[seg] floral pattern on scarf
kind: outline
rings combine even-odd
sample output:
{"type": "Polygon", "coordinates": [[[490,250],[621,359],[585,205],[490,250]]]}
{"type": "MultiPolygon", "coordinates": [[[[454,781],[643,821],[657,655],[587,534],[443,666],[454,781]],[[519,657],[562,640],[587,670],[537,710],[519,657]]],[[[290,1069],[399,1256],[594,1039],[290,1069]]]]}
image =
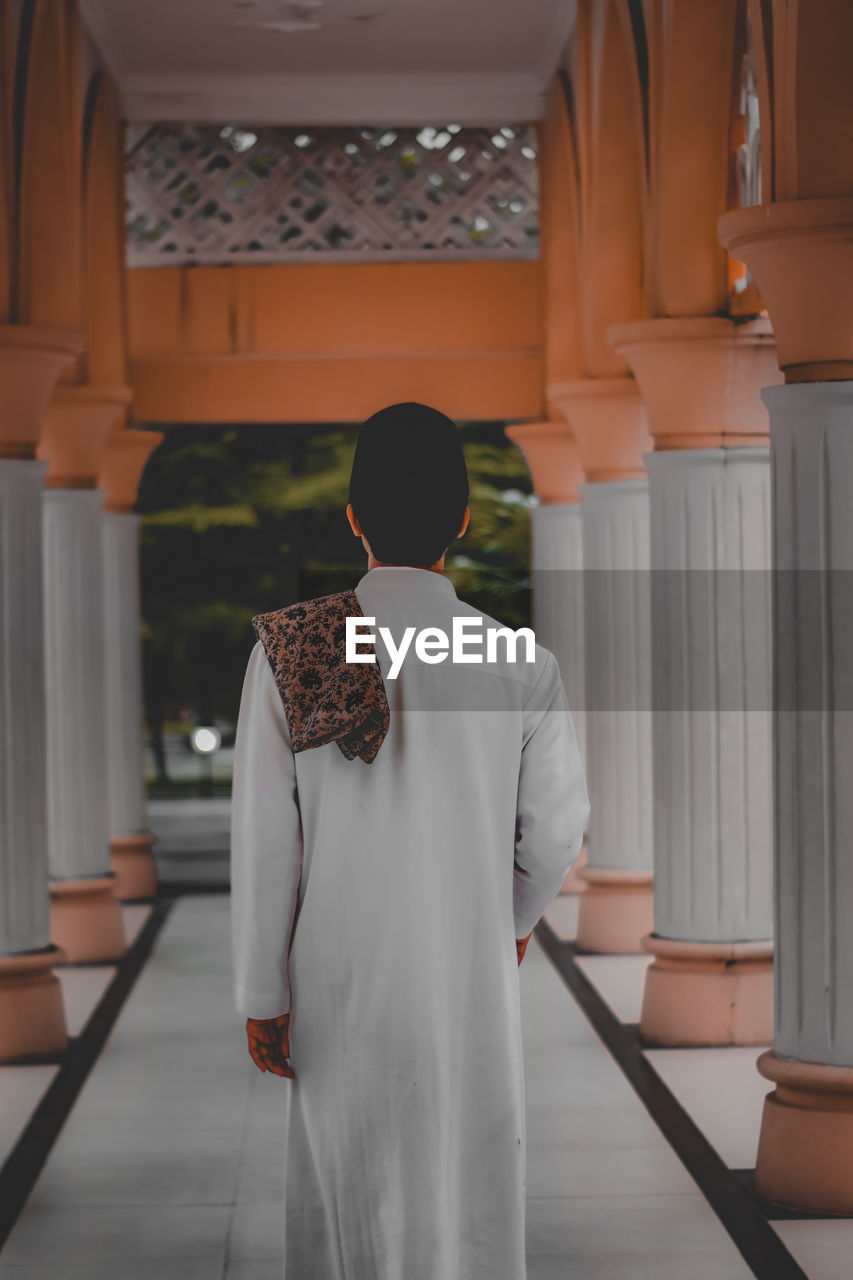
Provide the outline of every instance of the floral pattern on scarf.
{"type": "Polygon", "coordinates": [[[363,615],[354,590],[324,596],[254,617],[251,621],[272,669],[286,715],[294,753],[336,741],[347,760],[359,757],[367,764],[374,760],[388,731],[390,716],[384,683],[378,663],[346,663],[345,658],[345,617],[363,615]]]}

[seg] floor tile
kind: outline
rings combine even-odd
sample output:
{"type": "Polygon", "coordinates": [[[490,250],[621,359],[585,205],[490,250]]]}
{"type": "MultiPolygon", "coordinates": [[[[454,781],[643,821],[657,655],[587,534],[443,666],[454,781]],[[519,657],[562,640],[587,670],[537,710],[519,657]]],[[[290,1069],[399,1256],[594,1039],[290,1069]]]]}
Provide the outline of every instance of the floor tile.
{"type": "Polygon", "coordinates": [[[774,1222],[774,1229],[811,1280],[849,1280],[853,1272],[853,1219],[806,1220],[774,1222]]]}
{"type": "Polygon", "coordinates": [[[648,1059],[726,1163],[732,1168],[749,1168],[754,1167],[764,1098],[772,1086],[757,1072],[755,1064],[762,1047],[729,1046],[709,1049],[655,1049],[646,1051],[648,1059]]]}
{"type": "Polygon", "coordinates": [[[55,1076],[58,1068],[49,1064],[27,1065],[8,1064],[0,1066],[0,1164],[5,1159],[16,1143],[30,1116],[55,1076]]]}
{"type": "Polygon", "coordinates": [[[69,1035],[77,1035],[82,1031],[103,994],[115,976],[116,968],[111,966],[58,966],[55,971],[60,981],[67,1028],[69,1035]]]}
{"type": "Polygon", "coordinates": [[[150,904],[144,903],[123,903],[121,909],[124,931],[129,947],[133,942],[151,913],[152,908],[150,904]]]}
{"type": "Polygon", "coordinates": [[[573,940],[576,935],[580,898],[579,894],[561,894],[552,901],[545,914],[545,920],[554,930],[562,940],[573,940]]]}
{"type": "Polygon", "coordinates": [[[654,1141],[643,1147],[632,1148],[624,1145],[625,1136],[622,1130],[622,1142],[610,1144],[581,1145],[574,1133],[533,1144],[528,1135],[527,1192],[530,1197],[607,1196],[623,1196],[637,1194],[672,1194],[695,1193],[696,1184],[667,1144],[654,1141]]]}
{"type": "Polygon", "coordinates": [[[628,1023],[638,1023],[640,1019],[644,990],[646,971],[653,957],[649,955],[585,955],[576,957],[578,965],[596,987],[601,996],[619,1020],[628,1023]]]}
{"type": "Polygon", "coordinates": [[[548,1198],[531,1197],[527,1204],[527,1250],[530,1260],[543,1256],[559,1258],[567,1276],[590,1277],[633,1277],[653,1274],[652,1267],[658,1267],[657,1274],[695,1280],[693,1261],[720,1264],[715,1280],[737,1280],[752,1275],[703,1196],[694,1193],[681,1195],[548,1198]],[[669,1254],[681,1259],[683,1270],[661,1271],[661,1261],[669,1254]]]}
{"type": "Polygon", "coordinates": [[[160,1265],[162,1277],[172,1277],[174,1264],[185,1259],[206,1262],[209,1276],[218,1276],[223,1263],[230,1208],[186,1205],[172,1207],[150,1206],[138,1207],[112,1206],[107,1213],[102,1207],[27,1208],[12,1233],[2,1254],[3,1267],[16,1263],[42,1266],[42,1276],[66,1276],[65,1266],[71,1259],[77,1268],[87,1268],[91,1279],[124,1276],[124,1263],[131,1258],[139,1264],[160,1265]]]}

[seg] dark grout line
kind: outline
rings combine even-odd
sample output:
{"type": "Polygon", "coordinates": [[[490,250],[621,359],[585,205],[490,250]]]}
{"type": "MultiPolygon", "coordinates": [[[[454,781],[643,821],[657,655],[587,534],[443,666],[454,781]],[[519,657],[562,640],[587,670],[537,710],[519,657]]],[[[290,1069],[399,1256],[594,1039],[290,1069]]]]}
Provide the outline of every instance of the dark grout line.
{"type": "Polygon", "coordinates": [[[58,1058],[59,1070],[36,1108],[14,1147],[0,1168],[0,1253],[3,1248],[95,1063],[133,988],[174,905],[174,898],[160,898],[152,902],[152,911],[124,956],[114,963],[117,970],[80,1034],[69,1038],[68,1048],[58,1058]]]}
{"type": "Polygon", "coordinates": [[[646,1058],[635,1024],[622,1024],[577,963],[575,943],[562,941],[543,918],[535,929],[535,936],[581,1009],[664,1136],[686,1168],[758,1280],[809,1280],[770,1224],[767,1211],[753,1198],[742,1177],[731,1171],[646,1058]]]}

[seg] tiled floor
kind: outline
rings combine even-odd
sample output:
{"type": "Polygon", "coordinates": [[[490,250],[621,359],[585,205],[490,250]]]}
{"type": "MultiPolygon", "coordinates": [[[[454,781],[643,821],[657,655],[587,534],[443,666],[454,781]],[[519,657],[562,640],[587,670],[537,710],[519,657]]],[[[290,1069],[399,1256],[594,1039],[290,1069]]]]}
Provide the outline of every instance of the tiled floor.
{"type": "MultiPolygon", "coordinates": [[[[55,1076],[58,1068],[52,1065],[0,1066],[0,1164],[4,1160],[17,1141],[30,1116],[55,1076]]],[[[73,1036],[79,1034],[115,974],[115,968],[109,965],[85,966],[74,965],[56,968],[61,985],[68,1033],[73,1036]]],[[[130,945],[150,913],[150,905],[128,904],[121,907],[125,937],[130,945]]]]}
{"type": "MultiPolygon", "coordinates": [[[[0,1257],[0,1280],[241,1280],[273,1280],[280,1275],[281,1093],[287,1082],[257,1072],[246,1055],[241,1022],[231,1006],[227,898],[201,895],[179,900],[53,1150],[20,1221],[0,1257]]],[[[534,938],[521,969],[528,1138],[528,1280],[747,1280],[751,1274],[727,1234],[575,1003],[534,938]]],[[[727,1160],[739,1166],[751,1164],[762,1085],[754,1086],[754,1051],[656,1050],[648,1056],[727,1160]]],[[[853,1221],[779,1223],[779,1233],[814,1280],[848,1280],[853,1252],[853,1221]]],[[[637,1021],[645,957],[584,957],[583,968],[625,1021],[637,1021]]],[[[55,1068],[0,1068],[1,1117],[27,1111],[55,1068]]],[[[77,969],[68,987],[78,1025],[99,986],[77,969]]],[[[575,903],[563,897],[550,908],[549,918],[570,937],[575,903]]]]}

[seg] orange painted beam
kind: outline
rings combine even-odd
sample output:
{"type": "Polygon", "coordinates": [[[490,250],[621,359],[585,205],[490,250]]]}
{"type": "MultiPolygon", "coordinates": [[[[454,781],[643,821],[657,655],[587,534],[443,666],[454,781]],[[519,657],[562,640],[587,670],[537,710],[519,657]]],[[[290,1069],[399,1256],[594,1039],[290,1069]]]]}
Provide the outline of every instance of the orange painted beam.
{"type": "Polygon", "coordinates": [[[535,261],[491,263],[345,263],[137,269],[128,272],[129,331],[135,416],[143,421],[355,421],[387,403],[406,398],[430,401],[455,417],[524,419],[542,416],[544,327],[541,263],[535,261]]]}
{"type": "Polygon", "coordinates": [[[539,352],[473,352],[402,357],[362,356],[295,357],[277,356],[183,356],[141,357],[131,361],[131,382],[134,389],[134,415],[137,420],[151,423],[200,422],[358,422],[389,403],[414,400],[430,404],[454,418],[474,420],[535,419],[543,414],[543,362],[539,352]]]}

